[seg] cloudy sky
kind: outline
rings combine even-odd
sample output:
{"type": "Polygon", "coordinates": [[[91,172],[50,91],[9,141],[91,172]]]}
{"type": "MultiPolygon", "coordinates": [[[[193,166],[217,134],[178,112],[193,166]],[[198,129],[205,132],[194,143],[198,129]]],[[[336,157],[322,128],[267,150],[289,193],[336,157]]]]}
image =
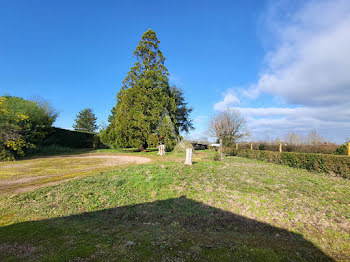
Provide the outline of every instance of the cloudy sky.
{"type": "Polygon", "coordinates": [[[91,107],[96,114],[99,122],[106,122],[111,109],[116,103],[115,97],[128,71],[135,61],[132,54],[142,35],[149,28],[155,29],[170,73],[170,82],[183,89],[189,104],[194,108],[192,116],[196,129],[188,135],[194,139],[206,134],[210,117],[226,108],[238,108],[247,119],[249,128],[254,139],[283,137],[289,131],[305,134],[315,129],[324,137],[334,142],[343,143],[345,138],[350,136],[350,0],[252,0],[148,1],[93,1],[85,0],[37,1],[14,0],[0,2],[0,95],[6,94],[28,98],[39,96],[51,102],[61,114],[54,125],[65,128],[72,128],[76,114],[85,107],[91,107]]]}
{"type": "Polygon", "coordinates": [[[304,134],[315,128],[325,137],[338,142],[343,142],[345,137],[350,137],[350,16],[350,0],[318,1],[307,1],[303,4],[296,7],[289,2],[270,2],[267,9],[261,15],[261,41],[266,47],[264,59],[256,81],[241,86],[227,89],[222,95],[222,99],[214,105],[214,111],[222,111],[229,107],[237,108],[247,117],[250,129],[256,137],[263,138],[267,134],[271,136],[280,136],[289,131],[304,134]],[[262,98],[268,100],[263,107],[258,107],[254,104],[262,98]]]}

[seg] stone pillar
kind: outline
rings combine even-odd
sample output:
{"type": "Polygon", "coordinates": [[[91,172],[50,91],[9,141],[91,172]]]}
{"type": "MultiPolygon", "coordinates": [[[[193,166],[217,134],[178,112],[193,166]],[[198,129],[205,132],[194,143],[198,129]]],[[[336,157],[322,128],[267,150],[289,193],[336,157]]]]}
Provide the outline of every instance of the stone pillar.
{"type": "Polygon", "coordinates": [[[253,150],[253,146],[251,142],[250,147],[250,149],[253,150]]]}
{"type": "Polygon", "coordinates": [[[157,155],[165,155],[165,145],[159,145],[158,148],[159,150],[157,155]]]}
{"type": "Polygon", "coordinates": [[[191,149],[186,149],[186,158],[185,165],[192,165],[192,149],[190,148],[191,149]]]}
{"type": "Polygon", "coordinates": [[[236,143],[235,148],[236,146],[236,150],[238,150],[238,143],[236,143]]]}

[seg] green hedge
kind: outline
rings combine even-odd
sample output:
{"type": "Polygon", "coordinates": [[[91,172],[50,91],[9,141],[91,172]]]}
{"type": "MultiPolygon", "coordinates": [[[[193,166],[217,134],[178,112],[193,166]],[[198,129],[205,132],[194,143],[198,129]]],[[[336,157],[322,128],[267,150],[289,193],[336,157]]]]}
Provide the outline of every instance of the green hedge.
{"type": "MultiPolygon", "coordinates": [[[[339,147],[339,145],[333,144],[332,143],[313,145],[309,145],[305,144],[297,145],[282,143],[282,151],[285,152],[307,153],[328,154],[332,154],[336,152],[339,147]]],[[[279,152],[279,144],[263,143],[255,143],[257,142],[253,143],[252,142],[253,150],[260,150],[275,151],[279,152]]],[[[239,149],[250,149],[250,143],[240,143],[239,145],[239,149]]]]}
{"type": "MultiPolygon", "coordinates": [[[[87,148],[106,148],[101,142],[98,134],[76,131],[69,130],[53,127],[49,131],[45,138],[37,144],[36,144],[34,148],[26,149],[24,154],[29,155],[39,154],[43,155],[47,154],[58,153],[70,152],[74,149],[87,148]]],[[[11,151],[7,150],[0,144],[0,161],[11,161],[16,159],[16,157],[11,151]]]]}
{"type": "Polygon", "coordinates": [[[307,169],[307,170],[312,171],[322,172],[334,174],[341,176],[345,178],[350,178],[350,156],[318,154],[283,152],[264,151],[254,150],[246,150],[242,149],[237,151],[235,155],[250,158],[257,159],[273,163],[282,164],[287,165],[291,167],[307,169]]]}
{"type": "Polygon", "coordinates": [[[68,130],[54,127],[52,127],[45,139],[40,143],[40,146],[47,146],[56,145],[75,149],[84,148],[97,148],[102,146],[98,135],[93,133],[84,132],[68,130]]]}

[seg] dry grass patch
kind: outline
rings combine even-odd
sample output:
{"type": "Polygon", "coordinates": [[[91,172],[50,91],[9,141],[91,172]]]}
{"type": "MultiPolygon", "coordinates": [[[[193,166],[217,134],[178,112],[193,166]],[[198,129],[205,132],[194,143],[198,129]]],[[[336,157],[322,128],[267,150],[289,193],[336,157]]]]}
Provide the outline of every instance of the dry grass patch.
{"type": "Polygon", "coordinates": [[[0,194],[17,193],[32,190],[44,186],[51,185],[74,178],[80,177],[131,165],[134,164],[143,164],[151,161],[149,158],[126,155],[109,155],[89,154],[91,155],[67,156],[60,156],[39,158],[14,162],[4,162],[0,163],[0,194]]]}

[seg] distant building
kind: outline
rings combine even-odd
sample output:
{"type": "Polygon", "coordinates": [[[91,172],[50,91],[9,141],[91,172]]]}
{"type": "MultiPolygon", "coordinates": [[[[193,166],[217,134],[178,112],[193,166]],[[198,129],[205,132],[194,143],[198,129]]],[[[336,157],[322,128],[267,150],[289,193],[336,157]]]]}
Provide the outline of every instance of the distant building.
{"type": "Polygon", "coordinates": [[[197,150],[203,150],[208,149],[208,144],[200,143],[191,143],[194,149],[197,150]]]}

